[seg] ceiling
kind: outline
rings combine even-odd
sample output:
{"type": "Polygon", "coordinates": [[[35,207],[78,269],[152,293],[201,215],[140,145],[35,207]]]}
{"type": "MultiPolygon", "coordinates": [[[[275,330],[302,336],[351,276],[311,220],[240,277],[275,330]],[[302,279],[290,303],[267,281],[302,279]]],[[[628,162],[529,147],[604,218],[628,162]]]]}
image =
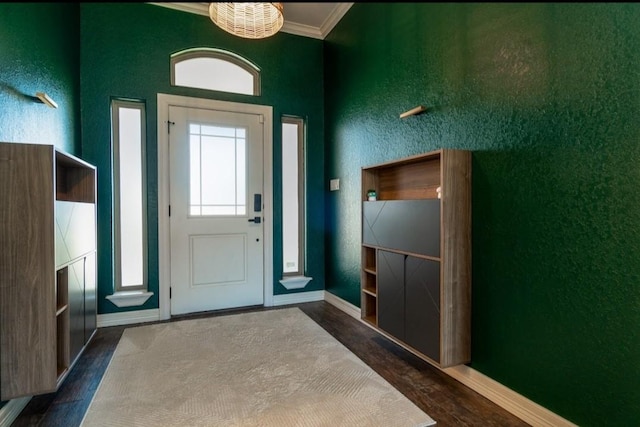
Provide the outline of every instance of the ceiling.
{"type": "MultiPolygon", "coordinates": [[[[285,22],[281,31],[284,32],[319,39],[324,39],[354,3],[327,3],[297,2],[283,2],[285,22]]],[[[209,3],[150,3],[152,4],[206,16],[208,16],[208,7],[209,3]]]]}

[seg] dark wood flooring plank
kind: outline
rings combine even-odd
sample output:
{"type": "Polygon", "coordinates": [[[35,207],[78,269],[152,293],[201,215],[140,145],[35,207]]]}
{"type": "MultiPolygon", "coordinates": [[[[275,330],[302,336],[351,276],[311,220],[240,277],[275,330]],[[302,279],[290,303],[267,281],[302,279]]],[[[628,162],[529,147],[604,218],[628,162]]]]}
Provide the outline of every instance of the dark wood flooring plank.
{"type": "Polygon", "coordinates": [[[314,320],[391,384],[430,416],[441,426],[527,426],[528,424],[499,407],[490,401],[411,353],[389,340],[361,322],[357,321],[330,304],[320,302],[300,305],[301,310],[314,320]]]}

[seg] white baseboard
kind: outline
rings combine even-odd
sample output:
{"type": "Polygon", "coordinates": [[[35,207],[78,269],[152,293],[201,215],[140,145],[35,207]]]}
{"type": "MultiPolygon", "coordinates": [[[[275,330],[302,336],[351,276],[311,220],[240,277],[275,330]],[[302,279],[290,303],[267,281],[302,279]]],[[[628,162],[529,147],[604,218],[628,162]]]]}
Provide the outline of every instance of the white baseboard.
{"type": "MultiPolygon", "coordinates": [[[[133,324],[156,321],[160,320],[160,313],[159,309],[151,309],[147,310],[131,311],[118,313],[102,314],[97,316],[97,328],[133,324]]],[[[301,292],[289,294],[277,295],[273,296],[272,305],[277,306],[317,301],[322,301],[324,298],[324,291],[311,291],[309,292],[301,292]]]]}
{"type": "MultiPolygon", "coordinates": [[[[524,421],[535,427],[577,427],[576,425],[543,407],[485,375],[465,365],[461,365],[440,370],[524,421]]],[[[330,293],[325,291],[325,301],[333,305],[347,314],[360,320],[360,309],[348,302],[330,293]]]]}
{"type": "Polygon", "coordinates": [[[27,397],[17,398],[8,401],[0,410],[0,427],[10,427],[15,420],[26,406],[31,399],[31,397],[27,397]]]}
{"type": "Polygon", "coordinates": [[[577,427],[577,425],[565,419],[534,402],[485,375],[465,365],[461,365],[441,370],[444,372],[498,405],[519,418],[533,426],[548,427],[577,427]]]}
{"type": "Polygon", "coordinates": [[[303,292],[288,294],[278,295],[274,295],[273,298],[272,305],[276,306],[292,304],[304,303],[308,302],[321,301],[324,299],[324,291],[312,291],[308,292],[303,292]]]}
{"type": "Polygon", "coordinates": [[[347,314],[356,319],[361,320],[361,311],[358,307],[327,291],[324,291],[324,300],[330,304],[338,308],[347,314]]]}
{"type": "Polygon", "coordinates": [[[102,314],[97,316],[97,328],[105,327],[151,322],[160,320],[160,314],[159,309],[149,309],[147,310],[142,310],[122,312],[118,313],[102,314]]]}

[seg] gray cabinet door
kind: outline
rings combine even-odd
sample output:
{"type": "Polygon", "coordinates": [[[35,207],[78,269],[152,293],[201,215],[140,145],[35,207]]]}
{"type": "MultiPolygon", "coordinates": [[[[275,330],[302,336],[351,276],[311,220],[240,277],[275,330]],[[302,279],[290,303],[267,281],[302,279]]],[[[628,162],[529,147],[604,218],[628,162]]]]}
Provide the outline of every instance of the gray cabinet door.
{"type": "Polygon", "coordinates": [[[440,257],[440,217],[441,201],[437,198],[427,200],[398,200],[367,202],[363,202],[363,243],[383,248],[400,250],[417,254],[436,257],[440,257]]]}
{"type": "Polygon", "coordinates": [[[404,261],[405,255],[387,251],[378,250],[377,268],[378,284],[377,298],[378,304],[378,327],[399,339],[403,340],[405,335],[404,329],[405,295],[404,272],[404,261]]]}
{"type": "Polygon", "coordinates": [[[406,302],[405,315],[405,342],[409,345],[435,361],[440,363],[440,262],[408,256],[405,265],[405,298],[406,302]]]}
{"type": "Polygon", "coordinates": [[[60,267],[67,263],[95,250],[96,246],[96,239],[95,235],[96,225],[96,217],[95,204],[91,203],[63,201],[57,200],[55,203],[55,251],[56,267],[60,267]]]}

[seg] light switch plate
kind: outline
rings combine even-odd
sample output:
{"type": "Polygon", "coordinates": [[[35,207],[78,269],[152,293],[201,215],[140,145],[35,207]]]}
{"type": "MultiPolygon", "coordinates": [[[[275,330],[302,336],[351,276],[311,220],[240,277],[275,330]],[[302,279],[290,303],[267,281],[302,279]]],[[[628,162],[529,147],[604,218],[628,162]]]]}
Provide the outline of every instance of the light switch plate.
{"type": "Polygon", "coordinates": [[[330,182],[330,191],[335,191],[339,190],[339,179],[331,179],[330,182]]]}

